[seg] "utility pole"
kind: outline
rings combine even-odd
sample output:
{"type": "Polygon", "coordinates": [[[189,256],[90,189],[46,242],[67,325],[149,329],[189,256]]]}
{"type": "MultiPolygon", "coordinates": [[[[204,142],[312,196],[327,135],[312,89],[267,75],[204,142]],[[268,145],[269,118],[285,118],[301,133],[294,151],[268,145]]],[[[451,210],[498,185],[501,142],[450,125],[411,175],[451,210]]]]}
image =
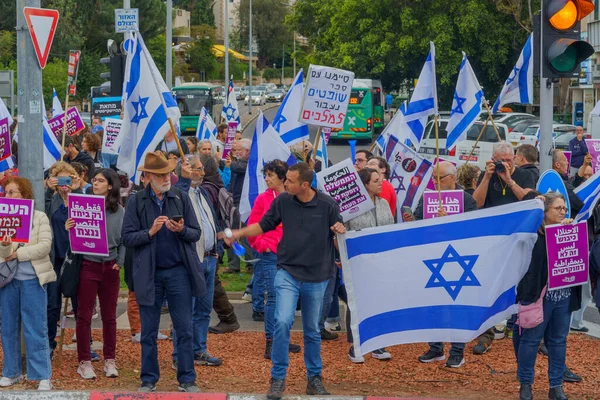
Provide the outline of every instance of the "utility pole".
{"type": "Polygon", "coordinates": [[[41,7],[41,0],[16,0],[17,26],[17,75],[18,97],[18,113],[17,117],[19,133],[19,175],[28,179],[32,184],[35,197],[35,208],[40,211],[44,211],[43,158],[43,132],[42,123],[45,110],[42,106],[43,102],[42,83],[42,71],[38,63],[23,12],[24,7],[41,7]]]}
{"type": "Polygon", "coordinates": [[[540,152],[539,156],[540,164],[540,173],[553,168],[550,153],[552,148],[553,116],[553,87],[552,78],[543,78],[543,66],[545,61],[544,56],[544,45],[543,41],[544,35],[544,23],[540,23],[540,44],[534,43],[535,46],[539,46],[540,50],[540,60],[539,67],[540,87],[539,91],[540,95],[540,152]]]}
{"type": "Polygon", "coordinates": [[[252,0],[249,0],[249,90],[248,97],[249,95],[248,109],[249,114],[252,114],[252,99],[251,95],[252,91],[252,71],[253,67],[252,62],[253,55],[252,46],[253,42],[252,37],[252,0]]]}
{"type": "Polygon", "coordinates": [[[225,89],[228,94],[230,77],[229,74],[229,18],[228,14],[229,6],[228,7],[229,0],[224,0],[225,6],[225,31],[224,35],[225,55],[224,54],[225,60],[225,89]]]}
{"type": "Polygon", "coordinates": [[[173,4],[172,0],[167,0],[166,21],[166,76],[165,83],[170,90],[172,86],[172,29],[172,10],[173,4]]]}

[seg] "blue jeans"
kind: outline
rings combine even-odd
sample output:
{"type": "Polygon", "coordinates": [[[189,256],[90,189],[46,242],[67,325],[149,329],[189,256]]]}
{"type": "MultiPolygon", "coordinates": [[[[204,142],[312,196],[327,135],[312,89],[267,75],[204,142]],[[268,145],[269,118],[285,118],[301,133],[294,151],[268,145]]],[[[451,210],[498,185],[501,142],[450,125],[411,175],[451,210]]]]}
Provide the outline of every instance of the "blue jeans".
{"type": "Polygon", "coordinates": [[[4,354],[3,377],[14,378],[22,374],[21,351],[21,322],[23,327],[27,358],[27,378],[36,381],[50,379],[52,374],[48,336],[47,319],[46,315],[47,299],[46,287],[41,286],[38,278],[27,280],[20,280],[14,279],[0,290],[0,299],[2,306],[2,347],[4,354]]]}
{"type": "MultiPolygon", "coordinates": [[[[457,355],[462,357],[464,354],[465,343],[451,343],[450,356],[452,356],[457,355]]],[[[441,342],[429,342],[430,350],[432,350],[438,352],[443,352],[444,350],[444,344],[441,342]]]]}
{"type": "MultiPolygon", "coordinates": [[[[192,336],[193,350],[194,354],[199,354],[208,352],[207,343],[208,330],[210,322],[210,316],[212,309],[213,303],[215,276],[217,267],[217,257],[211,256],[206,256],[202,264],[206,286],[206,294],[201,297],[192,297],[192,336]]],[[[177,351],[178,343],[176,329],[173,327],[173,351],[172,356],[173,360],[177,359],[177,351]]]]}
{"type": "MultiPolygon", "coordinates": [[[[331,306],[334,301],[333,295],[336,284],[336,274],[327,281],[327,284],[323,299],[323,305],[321,314],[319,320],[319,329],[320,331],[324,329],[324,324],[330,312],[331,306]]],[[[337,301],[337,295],[335,300],[337,301]]]]}
{"type": "Polygon", "coordinates": [[[341,320],[339,312],[339,301],[338,296],[340,285],[340,279],[339,270],[340,269],[336,268],[336,277],[334,290],[332,296],[332,302],[326,320],[328,322],[338,322],[341,320]]]}
{"type": "Polygon", "coordinates": [[[252,295],[252,308],[253,312],[265,312],[265,293],[267,290],[267,283],[265,279],[263,260],[263,255],[268,253],[257,253],[259,261],[254,264],[254,272],[251,281],[248,286],[252,295]]]}
{"type": "Polygon", "coordinates": [[[178,355],[177,379],[179,383],[187,383],[194,382],[196,378],[194,366],[192,339],[192,305],[190,300],[192,297],[191,278],[185,266],[181,265],[172,268],[164,269],[156,269],[154,277],[155,291],[155,303],[151,306],[145,306],[139,305],[140,316],[142,325],[141,338],[142,354],[141,381],[155,384],[160,379],[160,373],[158,361],[157,336],[159,328],[160,318],[163,299],[166,297],[169,305],[169,311],[174,327],[177,331],[176,339],[181,350],[178,355]]]}
{"type": "MultiPolygon", "coordinates": [[[[260,261],[255,264],[255,278],[254,289],[258,286],[265,287],[267,294],[267,301],[264,310],[265,314],[264,318],[265,326],[265,333],[266,339],[272,339],[274,330],[275,322],[276,292],[275,294],[275,278],[277,271],[277,255],[273,252],[257,253],[260,261]]],[[[253,303],[256,296],[253,289],[253,303]]]]}
{"type": "Polygon", "coordinates": [[[64,259],[56,257],[54,263],[54,270],[57,276],[57,281],[48,283],[46,288],[47,294],[47,336],[49,340],[50,349],[56,348],[57,344],[56,340],[57,328],[57,324],[60,318],[61,308],[61,302],[62,298],[59,286],[60,272],[64,259]]]}
{"type": "Polygon", "coordinates": [[[321,338],[318,325],[322,309],[324,294],[328,281],[313,283],[296,281],[285,269],[279,269],[275,276],[276,305],[275,314],[275,329],[273,339],[271,375],[273,379],[285,379],[289,361],[288,351],[290,340],[290,330],[293,324],[297,301],[300,296],[301,301],[304,342],[304,358],[308,377],[321,375],[322,365],[320,350],[321,338]]]}
{"type": "MultiPolygon", "coordinates": [[[[569,310],[570,296],[558,302],[554,302],[543,299],[543,322],[535,328],[521,330],[521,336],[513,334],[514,347],[518,350],[518,364],[517,375],[521,384],[533,384],[534,378],[534,368],[540,342],[544,338],[548,353],[548,372],[550,388],[561,386],[565,369],[566,349],[566,339],[569,332],[571,314],[569,310]]],[[[519,327],[515,324],[514,329],[518,331],[519,327]]]]}

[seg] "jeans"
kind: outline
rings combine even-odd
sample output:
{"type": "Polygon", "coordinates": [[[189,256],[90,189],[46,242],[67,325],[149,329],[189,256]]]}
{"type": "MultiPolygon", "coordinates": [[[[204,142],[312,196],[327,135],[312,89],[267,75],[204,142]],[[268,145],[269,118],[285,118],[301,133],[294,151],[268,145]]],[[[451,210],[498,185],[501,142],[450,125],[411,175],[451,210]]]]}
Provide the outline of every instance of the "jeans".
{"type": "Polygon", "coordinates": [[[170,314],[174,327],[177,331],[176,339],[180,350],[177,359],[178,363],[177,376],[178,383],[186,383],[195,382],[196,376],[194,365],[192,339],[192,299],[191,278],[185,266],[181,265],[166,269],[156,269],[154,277],[155,291],[155,303],[150,306],[139,305],[142,326],[141,339],[142,354],[141,367],[141,381],[155,384],[160,378],[158,359],[157,336],[159,328],[162,304],[164,297],[168,300],[170,314]]]}
{"type": "MultiPolygon", "coordinates": [[[[210,322],[210,314],[212,310],[213,303],[215,276],[217,267],[217,258],[213,256],[206,256],[202,264],[206,286],[206,294],[201,297],[192,297],[192,332],[193,354],[199,354],[208,352],[207,343],[208,330],[210,322]]],[[[173,360],[177,359],[177,346],[178,348],[177,331],[173,327],[173,351],[172,356],[173,360]]]]}
{"type": "Polygon", "coordinates": [[[328,281],[313,283],[296,281],[285,269],[279,269],[275,276],[276,305],[275,314],[275,327],[273,339],[271,375],[273,379],[285,379],[289,361],[288,351],[290,340],[290,330],[293,324],[296,306],[299,296],[301,300],[303,332],[304,336],[304,358],[308,377],[321,375],[322,365],[320,350],[321,338],[318,326],[323,304],[323,297],[328,281]]]}
{"type": "Polygon", "coordinates": [[[339,310],[339,304],[338,295],[340,287],[341,279],[340,280],[339,269],[336,272],[336,277],[334,290],[332,296],[332,301],[326,321],[329,322],[338,322],[341,320],[339,310]]]}
{"type": "MultiPolygon", "coordinates": [[[[535,328],[522,329],[520,336],[513,334],[513,340],[515,347],[518,351],[518,364],[517,375],[521,384],[533,384],[534,378],[534,368],[540,342],[543,338],[548,349],[548,372],[550,388],[561,386],[565,369],[566,349],[566,339],[569,329],[571,315],[569,308],[570,296],[558,302],[554,302],[543,299],[543,322],[535,328]]],[[[515,324],[513,329],[518,330],[519,326],[515,324]]]]}
{"type": "Polygon", "coordinates": [[[78,361],[91,361],[91,350],[89,344],[91,337],[91,326],[93,310],[95,305],[96,296],[99,296],[103,331],[103,356],[105,360],[115,359],[116,345],[116,312],[120,286],[120,275],[119,270],[112,269],[117,260],[100,263],[83,259],[81,267],[77,295],[77,315],[76,326],[78,361]]]}
{"type": "Polygon", "coordinates": [[[129,291],[127,303],[127,314],[130,326],[132,336],[136,334],[141,333],[141,324],[139,312],[139,307],[134,292],[129,291]]]}
{"type": "Polygon", "coordinates": [[[65,258],[60,258],[56,257],[54,264],[54,270],[57,276],[57,281],[48,283],[46,288],[47,294],[47,332],[50,348],[55,349],[57,345],[56,339],[57,329],[57,324],[60,318],[61,306],[61,295],[59,287],[60,273],[61,268],[65,258]]]}
{"type": "MultiPolygon", "coordinates": [[[[336,284],[336,274],[335,276],[330,277],[327,284],[323,299],[323,305],[321,314],[319,320],[319,329],[320,331],[324,329],[324,324],[326,319],[329,314],[330,309],[333,301],[334,301],[333,295],[336,284]]],[[[337,301],[337,297],[335,300],[337,301]]]]}
{"type": "MultiPolygon", "coordinates": [[[[256,263],[254,269],[255,278],[254,287],[260,286],[265,288],[267,293],[267,299],[266,304],[264,307],[264,317],[265,335],[266,339],[272,339],[274,330],[275,322],[276,295],[275,288],[275,278],[277,271],[277,255],[272,252],[266,252],[264,253],[258,253],[259,262],[256,263]]],[[[253,303],[258,294],[253,289],[253,303]]]]}
{"type": "Polygon", "coordinates": [[[584,327],[583,320],[585,310],[590,303],[592,302],[591,287],[590,283],[585,283],[582,287],[582,300],[580,309],[572,313],[572,317],[570,325],[571,328],[580,329],[584,327]]]}
{"type": "Polygon", "coordinates": [[[14,378],[22,374],[21,351],[21,322],[23,327],[27,358],[27,378],[36,381],[50,379],[52,374],[49,345],[46,313],[47,301],[46,287],[41,286],[38,278],[27,280],[20,280],[14,279],[0,290],[0,300],[2,307],[2,347],[4,354],[3,377],[14,378]]]}
{"type": "MultiPolygon", "coordinates": [[[[465,343],[451,343],[450,356],[460,356],[462,357],[464,353],[465,343]]],[[[441,342],[429,342],[430,350],[432,350],[436,352],[442,352],[443,354],[444,348],[444,344],[441,342]]]]}

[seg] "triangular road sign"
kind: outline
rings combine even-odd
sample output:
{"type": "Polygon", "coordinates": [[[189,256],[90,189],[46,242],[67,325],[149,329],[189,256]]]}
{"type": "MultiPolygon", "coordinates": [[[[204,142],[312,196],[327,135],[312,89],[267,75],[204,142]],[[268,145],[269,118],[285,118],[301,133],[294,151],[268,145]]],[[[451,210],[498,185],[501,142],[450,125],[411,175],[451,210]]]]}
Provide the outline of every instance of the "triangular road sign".
{"type": "Polygon", "coordinates": [[[38,8],[28,7],[24,7],[23,11],[37,57],[41,68],[43,69],[46,65],[52,43],[56,29],[56,26],[59,18],[59,14],[58,10],[38,8]]]}

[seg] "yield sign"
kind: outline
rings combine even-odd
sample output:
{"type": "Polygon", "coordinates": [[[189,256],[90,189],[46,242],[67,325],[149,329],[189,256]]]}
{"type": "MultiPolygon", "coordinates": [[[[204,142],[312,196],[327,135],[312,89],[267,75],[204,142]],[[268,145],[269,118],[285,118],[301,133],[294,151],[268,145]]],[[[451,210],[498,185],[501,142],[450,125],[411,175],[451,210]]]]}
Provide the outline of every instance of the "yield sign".
{"type": "Polygon", "coordinates": [[[49,53],[54,36],[59,16],[58,10],[38,8],[28,7],[24,7],[23,11],[37,57],[41,68],[43,69],[46,65],[49,53]]]}

